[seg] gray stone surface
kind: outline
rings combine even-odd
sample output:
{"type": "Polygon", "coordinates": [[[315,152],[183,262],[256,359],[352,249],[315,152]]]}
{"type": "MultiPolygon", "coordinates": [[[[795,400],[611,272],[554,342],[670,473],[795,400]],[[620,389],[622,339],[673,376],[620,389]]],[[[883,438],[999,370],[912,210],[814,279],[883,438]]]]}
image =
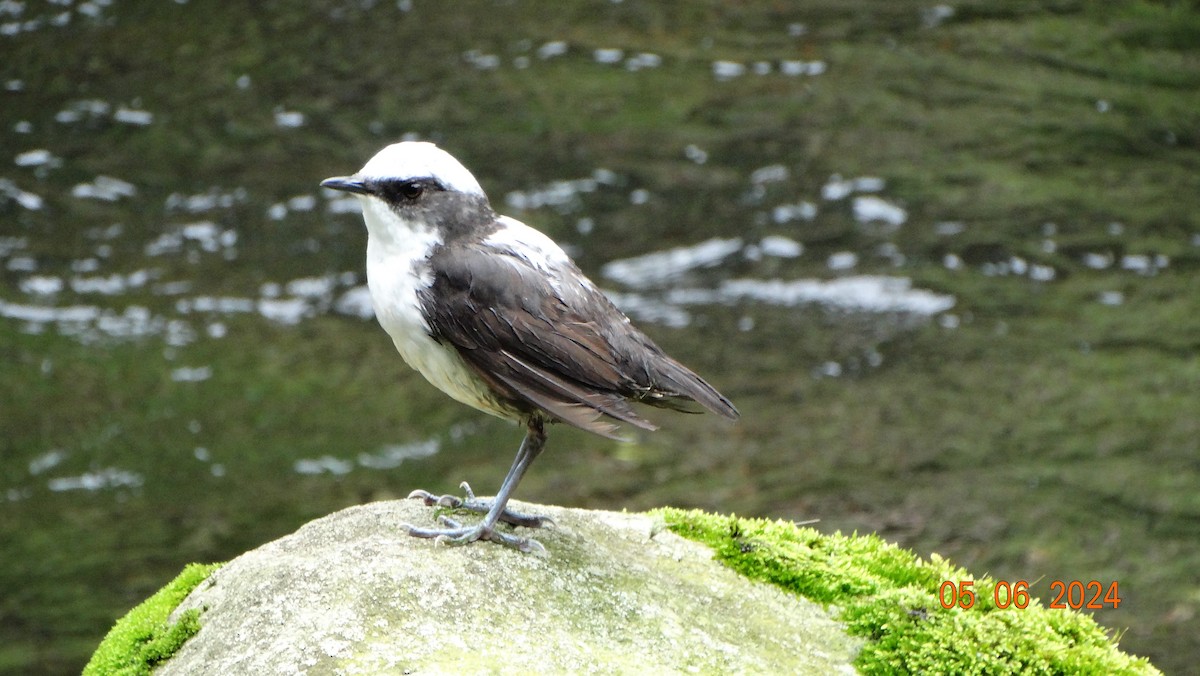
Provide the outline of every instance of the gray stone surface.
{"type": "Polygon", "coordinates": [[[309,523],[294,533],[236,558],[195,590],[178,609],[204,607],[201,630],[156,674],[216,674],[658,673],[854,673],[849,664],[858,646],[822,608],[766,585],[751,582],[713,561],[709,549],[658,529],[649,516],[525,505],[517,508],[552,516],[559,526],[536,532],[550,556],[538,558],[488,543],[452,548],[408,537],[398,523],[432,524],[433,511],[415,501],[391,501],[350,508],[309,523]]]}

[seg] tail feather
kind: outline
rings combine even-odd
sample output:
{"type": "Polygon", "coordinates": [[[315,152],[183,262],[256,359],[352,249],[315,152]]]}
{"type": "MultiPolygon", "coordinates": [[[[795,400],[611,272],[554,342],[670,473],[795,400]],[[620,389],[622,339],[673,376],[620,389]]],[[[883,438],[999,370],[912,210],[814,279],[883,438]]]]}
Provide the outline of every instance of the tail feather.
{"type": "Polygon", "coordinates": [[[652,392],[657,391],[658,395],[642,399],[645,403],[687,412],[698,412],[681,407],[688,398],[708,411],[732,420],[739,418],[740,414],[731,402],[699,376],[674,360],[668,358],[659,364],[655,374],[655,386],[652,392]]]}

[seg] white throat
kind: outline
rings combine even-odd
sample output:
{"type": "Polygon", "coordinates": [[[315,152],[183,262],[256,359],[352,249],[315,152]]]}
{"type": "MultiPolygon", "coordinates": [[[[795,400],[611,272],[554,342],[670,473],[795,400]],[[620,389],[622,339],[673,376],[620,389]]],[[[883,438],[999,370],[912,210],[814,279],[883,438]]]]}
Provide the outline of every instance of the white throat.
{"type": "Polygon", "coordinates": [[[418,292],[432,285],[432,276],[425,262],[433,250],[443,240],[434,228],[402,218],[377,197],[359,197],[363,205],[363,217],[368,230],[367,259],[366,263],[368,284],[379,322],[397,342],[397,346],[407,360],[411,351],[400,345],[400,339],[412,335],[427,337],[429,327],[420,310],[418,292]]]}
{"type": "Polygon", "coordinates": [[[401,218],[378,198],[362,197],[363,213],[368,232],[366,268],[370,293],[378,321],[388,334],[405,362],[435,386],[462,403],[503,418],[514,419],[515,413],[507,409],[474,374],[454,349],[431,338],[429,325],[422,312],[419,293],[433,285],[432,273],[426,262],[435,247],[442,243],[441,235],[433,228],[401,218]]]}

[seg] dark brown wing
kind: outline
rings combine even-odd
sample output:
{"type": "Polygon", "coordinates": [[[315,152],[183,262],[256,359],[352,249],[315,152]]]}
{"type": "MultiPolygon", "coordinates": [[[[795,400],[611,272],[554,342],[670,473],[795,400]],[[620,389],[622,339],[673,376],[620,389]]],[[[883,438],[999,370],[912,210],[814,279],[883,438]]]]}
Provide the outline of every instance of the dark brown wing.
{"type": "Polygon", "coordinates": [[[738,417],[731,403],[691,371],[674,361],[637,329],[569,261],[535,264],[518,252],[481,243],[435,252],[430,261],[434,282],[421,299],[435,338],[454,346],[466,361],[485,381],[522,410],[539,410],[576,427],[614,438],[615,426],[601,415],[651,431],[655,426],[632,410],[630,400],[683,410],[691,401],[728,418],[738,417]]]}

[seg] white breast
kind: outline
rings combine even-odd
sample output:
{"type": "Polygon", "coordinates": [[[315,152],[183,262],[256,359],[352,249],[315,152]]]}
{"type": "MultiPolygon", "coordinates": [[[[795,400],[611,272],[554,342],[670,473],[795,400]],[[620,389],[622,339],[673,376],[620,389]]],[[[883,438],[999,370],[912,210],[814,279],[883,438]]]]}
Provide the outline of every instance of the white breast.
{"type": "Polygon", "coordinates": [[[463,361],[454,348],[440,344],[430,336],[429,327],[421,311],[418,292],[432,285],[432,278],[428,269],[422,265],[433,248],[441,242],[437,233],[427,229],[409,229],[406,236],[395,236],[397,216],[375,199],[364,200],[364,218],[368,224],[367,265],[368,285],[378,321],[390,336],[403,359],[436,387],[460,402],[504,419],[515,419],[516,414],[501,403],[463,361]],[[392,219],[390,229],[382,228],[384,219],[392,219]]]}

